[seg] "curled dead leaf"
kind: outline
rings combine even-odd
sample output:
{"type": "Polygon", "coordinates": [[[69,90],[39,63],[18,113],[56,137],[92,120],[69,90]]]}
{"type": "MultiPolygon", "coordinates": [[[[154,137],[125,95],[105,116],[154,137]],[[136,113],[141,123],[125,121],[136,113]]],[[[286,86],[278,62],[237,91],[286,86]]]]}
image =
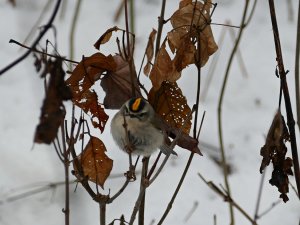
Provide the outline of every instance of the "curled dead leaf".
{"type": "Polygon", "coordinates": [[[55,59],[53,62],[50,58],[46,63],[45,67],[45,71],[43,72],[43,76],[46,76],[46,74],[50,74],[49,83],[47,87],[45,99],[44,99],[41,111],[40,121],[36,128],[34,141],[37,143],[43,143],[50,144],[55,138],[57,134],[59,128],[65,117],[65,109],[63,104],[63,100],[68,100],[72,98],[72,94],[69,88],[66,84],[64,80],[65,73],[62,67],[62,59],[55,59]]]}
{"type": "MultiPolygon", "coordinates": [[[[103,89],[106,93],[104,100],[104,107],[108,109],[119,109],[128,99],[132,97],[132,85],[130,71],[128,62],[124,60],[121,56],[117,55],[113,57],[113,59],[116,65],[116,69],[105,74],[101,80],[101,85],[103,89]]],[[[141,97],[141,92],[137,81],[137,77],[134,71],[133,81],[134,79],[135,94],[137,97],[141,97]]]]}
{"type": "Polygon", "coordinates": [[[117,26],[113,26],[115,27],[110,28],[102,35],[101,36],[96,42],[94,45],[95,48],[99,50],[100,49],[100,45],[107,43],[110,39],[112,35],[112,32],[120,30],[117,26]]]}
{"type": "Polygon", "coordinates": [[[149,75],[149,74],[151,67],[151,62],[153,58],[154,54],[154,43],[157,31],[154,29],[153,29],[149,36],[148,43],[146,49],[146,53],[145,53],[147,58],[147,62],[144,68],[144,73],[145,75],[149,75]]]}
{"type": "MultiPolygon", "coordinates": [[[[99,185],[103,188],[104,184],[106,180],[109,176],[113,166],[113,160],[112,160],[105,154],[106,150],[106,148],[103,142],[99,139],[95,137],[91,136],[91,137],[88,143],[82,153],[79,157],[79,161],[81,164],[83,170],[84,176],[85,176],[91,181],[99,185]]],[[[78,172],[76,167],[74,163],[75,176],[76,175],[77,177],[78,172]]]]}
{"type": "Polygon", "coordinates": [[[292,168],[293,165],[292,160],[288,157],[286,157],[287,149],[285,142],[289,140],[289,133],[283,117],[280,111],[278,110],[273,120],[268,133],[265,145],[261,149],[260,153],[263,158],[260,168],[261,174],[265,168],[272,162],[273,166],[273,170],[271,179],[269,181],[270,184],[276,186],[281,194],[280,193],[280,198],[282,198],[284,202],[288,201],[287,193],[289,192],[289,183],[288,176],[293,175],[292,168]]]}
{"type": "Polygon", "coordinates": [[[96,53],[89,57],[84,58],[76,67],[66,82],[71,89],[73,96],[72,100],[74,104],[81,108],[84,112],[91,115],[91,119],[94,126],[99,128],[103,132],[108,116],[104,111],[103,105],[98,102],[98,97],[95,91],[94,92],[91,88],[100,77],[103,72],[115,71],[117,65],[111,55],[107,56],[100,53],[96,53]]]}
{"type": "Polygon", "coordinates": [[[181,73],[176,70],[175,66],[174,61],[172,61],[170,56],[167,51],[165,43],[164,42],[158,53],[154,64],[150,73],[150,79],[155,90],[159,89],[162,83],[165,81],[175,82],[176,81],[180,78],[181,74],[181,73]]]}

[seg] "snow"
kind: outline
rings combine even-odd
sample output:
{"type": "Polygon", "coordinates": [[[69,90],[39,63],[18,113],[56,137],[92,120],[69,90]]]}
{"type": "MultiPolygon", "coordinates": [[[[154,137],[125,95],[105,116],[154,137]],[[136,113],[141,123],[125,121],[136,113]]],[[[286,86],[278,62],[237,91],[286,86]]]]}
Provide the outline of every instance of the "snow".
{"type": "MultiPolygon", "coordinates": [[[[48,225],[64,223],[64,190],[63,186],[13,201],[8,198],[64,179],[63,167],[52,146],[33,144],[34,131],[39,119],[40,109],[44,95],[43,82],[35,71],[31,56],[0,77],[0,93],[2,97],[0,111],[0,224],[7,225],[17,224],[21,225],[38,224],[48,225]]],[[[245,31],[240,45],[240,49],[249,77],[245,77],[239,66],[237,58],[234,59],[226,89],[222,114],[223,120],[224,141],[228,162],[233,166],[233,172],[229,179],[232,196],[243,209],[253,217],[261,175],[259,169],[261,158],[259,153],[278,104],[279,79],[274,74],[276,63],[272,29],[267,1],[258,1],[254,17],[245,31]]],[[[217,224],[229,224],[229,216],[228,205],[201,181],[197,174],[199,171],[207,180],[211,180],[217,185],[224,184],[221,169],[210,159],[210,155],[219,156],[219,153],[202,146],[203,157],[195,156],[187,175],[165,224],[213,224],[213,215],[217,216],[217,224]],[[183,221],[197,200],[198,206],[187,222],[183,221]]],[[[0,67],[1,69],[25,51],[8,42],[11,38],[22,42],[34,24],[47,1],[17,1],[17,8],[10,7],[8,1],[0,0],[0,30],[0,67]]],[[[75,40],[75,59],[79,61],[82,55],[90,55],[96,52],[93,44],[106,29],[116,25],[123,29],[125,21],[121,20],[116,24],[112,20],[120,1],[101,1],[91,0],[82,2],[75,40]]],[[[147,191],[146,204],[145,224],[149,224],[154,218],[157,223],[164,211],[174,191],[186,164],[189,152],[177,148],[178,157],[172,157],[159,177],[147,191]]],[[[218,147],[217,113],[217,104],[227,62],[233,44],[227,32],[220,54],[214,75],[206,99],[200,104],[200,113],[207,112],[199,140],[218,147]]],[[[285,68],[291,71],[288,75],[288,80],[292,103],[295,103],[293,78],[296,28],[296,21],[289,21],[286,1],[275,1],[285,68]]],[[[135,60],[138,69],[140,64],[150,32],[157,27],[157,18],[160,13],[160,0],[141,0],[136,2],[136,45],[135,60]]],[[[71,224],[99,224],[99,207],[79,184],[76,190],[74,184],[71,188],[71,224]]],[[[297,224],[300,218],[300,205],[294,192],[290,188],[289,201],[285,204],[281,203],[258,221],[259,225],[280,224],[297,224]]],[[[107,206],[107,223],[124,214],[128,221],[140,188],[138,180],[130,185],[114,203],[107,206]]],[[[70,25],[75,7],[75,1],[68,1],[64,18],[56,17],[55,24],[57,30],[58,50],[61,55],[68,55],[70,25]]],[[[219,1],[212,22],[222,23],[229,19],[233,25],[239,25],[242,14],[244,1],[219,1]]],[[[114,160],[113,174],[123,174],[127,169],[127,156],[117,149],[110,134],[109,119],[106,129],[100,137],[107,147],[109,156],[114,160]]],[[[196,84],[196,69],[191,65],[184,73],[178,83],[191,106],[195,102],[196,84]]],[[[272,171],[268,168],[264,184],[260,212],[262,212],[278,200],[279,192],[268,183],[272,171]]],[[[115,193],[126,178],[112,178],[107,181],[104,193],[115,193]]],[[[167,1],[166,18],[172,15],[178,5],[178,1],[167,1]]],[[[104,54],[112,54],[117,51],[113,41],[103,47],[104,54]]],[[[250,224],[236,209],[236,224],[250,224]]],[[[212,29],[217,41],[224,27],[215,25],[212,29]]],[[[54,1],[39,25],[45,24],[54,5],[54,1]]],[[[205,85],[209,64],[202,71],[202,85],[205,85]]],[[[41,43],[43,47],[47,37],[54,44],[53,34],[50,30],[41,43]]],[[[142,81],[149,89],[150,81],[142,75],[142,81]]],[[[108,111],[111,119],[116,111],[108,111]]],[[[297,3],[293,1],[294,10],[296,15],[297,3]]],[[[294,177],[290,177],[291,184],[295,185],[294,177]]],[[[170,27],[165,25],[164,34],[170,27]]],[[[39,32],[35,30],[34,37],[39,32]]]]}

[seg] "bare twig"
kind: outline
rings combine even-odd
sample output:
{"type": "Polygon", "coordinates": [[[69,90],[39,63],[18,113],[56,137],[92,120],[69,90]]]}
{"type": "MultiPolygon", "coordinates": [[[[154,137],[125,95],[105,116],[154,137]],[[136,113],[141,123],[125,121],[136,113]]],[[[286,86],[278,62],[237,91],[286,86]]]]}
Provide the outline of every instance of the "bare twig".
{"type": "Polygon", "coordinates": [[[290,182],[289,183],[289,184],[299,199],[300,200],[299,194],[298,194],[295,186],[290,182]]]}
{"type": "Polygon", "coordinates": [[[106,203],[99,203],[100,217],[100,225],[106,225],[106,203]]]}
{"type": "MultiPolygon", "coordinates": [[[[239,66],[241,70],[242,75],[247,78],[248,77],[249,77],[245,63],[242,56],[240,48],[237,48],[236,54],[239,66]]],[[[229,33],[231,37],[233,42],[235,41],[236,37],[235,38],[235,33],[233,29],[229,29],[229,33]]]]}
{"type": "Polygon", "coordinates": [[[161,14],[160,15],[158,21],[158,29],[156,41],[155,53],[155,57],[157,55],[160,48],[160,44],[161,38],[164,22],[164,17],[166,4],[166,0],[162,0],[161,14]]]}
{"type": "Polygon", "coordinates": [[[180,180],[172,197],[163,215],[158,223],[158,225],[161,225],[164,221],[166,217],[170,211],[176,198],[180,188],[181,188],[183,182],[189,168],[191,164],[194,154],[195,153],[191,152],[187,163],[180,180]]]}
{"type": "Polygon", "coordinates": [[[216,193],[224,199],[224,201],[232,202],[231,203],[233,207],[234,207],[244,215],[253,225],[257,225],[256,221],[251,218],[249,214],[236,203],[231,197],[228,192],[225,192],[218,187],[211,181],[206,181],[204,177],[199,173],[198,172],[199,177],[216,193]]]}
{"type": "Polygon", "coordinates": [[[36,30],[38,27],[39,23],[46,14],[46,13],[49,9],[49,8],[53,2],[52,0],[48,0],[39,16],[37,20],[33,26],[23,42],[23,44],[26,44],[31,37],[35,29],[36,30]]]}
{"type": "Polygon", "coordinates": [[[298,155],[295,131],[295,122],[293,116],[292,108],[289,93],[286,77],[287,72],[285,71],[284,66],[281,48],[279,33],[278,29],[275,9],[274,2],[273,0],[269,0],[269,3],[271,19],[272,23],[274,38],[276,53],[276,58],[280,77],[281,85],[282,90],[285,102],[286,111],[287,117],[287,124],[289,129],[292,154],[296,184],[297,185],[298,195],[300,195],[300,172],[298,155]]]}
{"type": "MultiPolygon", "coordinates": [[[[75,52],[74,46],[74,42],[75,30],[79,15],[80,8],[82,0],[78,0],[77,1],[73,17],[71,26],[71,30],[69,36],[70,41],[69,44],[69,56],[72,61],[74,58],[74,50],[75,52]]],[[[72,65],[70,62],[70,66],[69,67],[71,71],[72,69],[72,65]]]]}
{"type": "Polygon", "coordinates": [[[131,46],[132,46],[135,44],[130,42],[129,34],[130,30],[129,31],[128,13],[128,2],[127,0],[123,0],[125,1],[125,22],[126,30],[127,48],[127,54],[128,58],[127,59],[129,66],[130,71],[131,85],[132,97],[135,97],[136,95],[135,88],[134,84],[135,84],[134,80],[135,72],[133,62],[133,52],[131,52],[131,46]]]}
{"type": "MultiPolygon", "coordinates": [[[[140,187],[140,189],[146,188],[144,186],[145,180],[147,176],[149,161],[149,157],[144,157],[142,161],[143,162],[141,178],[140,187]]],[[[139,207],[139,211],[138,224],[140,225],[144,225],[144,220],[145,204],[146,190],[145,190],[141,200],[141,203],[139,207]]]]}
{"type": "Polygon", "coordinates": [[[300,64],[299,66],[300,59],[299,54],[300,56],[300,1],[298,4],[298,12],[297,29],[296,42],[295,61],[295,90],[296,102],[297,116],[297,120],[298,128],[300,131],[300,92],[299,77],[300,75],[299,70],[300,64]]]}
{"type": "Polygon", "coordinates": [[[171,152],[174,148],[179,138],[181,137],[183,130],[185,127],[187,123],[187,122],[194,112],[195,111],[195,107],[194,106],[192,110],[186,117],[184,122],[175,139],[174,139],[169,147],[169,151],[166,155],[163,162],[162,163],[156,172],[153,176],[149,181],[149,185],[151,185],[155,180],[158,176],[164,167],[168,159],[171,154],[171,152]]]}
{"type": "Polygon", "coordinates": [[[32,50],[30,49],[34,49],[36,46],[46,33],[52,26],[52,24],[55,18],[59,8],[61,1],[62,0],[57,0],[57,1],[52,14],[47,24],[44,26],[43,27],[40,33],[29,49],[21,56],[11,63],[2,69],[0,71],[0,76],[16,65],[22,61],[30,54],[32,50]]]}
{"type": "MultiPolygon", "coordinates": [[[[243,15],[241,22],[239,33],[234,46],[230,55],[226,70],[222,87],[220,94],[218,105],[218,119],[219,139],[221,151],[222,161],[224,177],[225,186],[227,190],[230,197],[231,197],[231,193],[229,184],[228,179],[228,175],[226,159],[223,140],[222,116],[222,107],[225,90],[225,89],[229,75],[229,72],[232,64],[233,58],[234,57],[236,52],[243,33],[245,27],[246,15],[248,10],[249,0],[246,0],[244,8],[243,15]]],[[[230,224],[233,225],[234,223],[234,216],[233,207],[231,202],[229,202],[229,207],[231,222],[230,224]]]]}
{"type": "Polygon", "coordinates": [[[129,1],[130,7],[130,31],[131,33],[135,33],[135,0],[129,0],[130,2],[129,1]]]}
{"type": "Polygon", "coordinates": [[[198,206],[199,206],[199,202],[197,201],[196,200],[193,204],[193,205],[191,209],[188,213],[184,219],[184,222],[187,222],[194,213],[198,206]]]}
{"type": "Polygon", "coordinates": [[[257,215],[257,219],[259,219],[266,215],[268,213],[273,209],[279,204],[283,201],[279,200],[276,200],[278,201],[272,203],[270,207],[269,207],[261,213],[262,214],[257,215]]]}
{"type": "MultiPolygon", "coordinates": [[[[35,188],[32,190],[18,194],[8,197],[4,199],[0,200],[0,205],[7,202],[11,202],[23,199],[24,198],[29,197],[36,194],[43,192],[48,190],[55,189],[59,186],[65,185],[65,181],[58,181],[60,182],[56,182],[50,183],[46,185],[41,187],[35,188]]],[[[71,182],[70,180],[70,184],[75,184],[76,180],[72,180],[71,182]]]]}
{"type": "Polygon", "coordinates": [[[64,122],[62,122],[61,127],[61,131],[63,150],[63,161],[65,173],[65,207],[63,210],[63,211],[65,215],[65,225],[69,225],[70,223],[70,203],[69,184],[69,168],[70,164],[69,155],[69,151],[67,150],[65,136],[64,122]]]}
{"type": "Polygon", "coordinates": [[[263,174],[262,174],[260,182],[258,195],[255,209],[254,218],[255,222],[258,218],[259,208],[261,200],[262,193],[264,180],[266,172],[266,168],[263,172],[263,174]]]}
{"type": "MultiPolygon", "coordinates": [[[[163,215],[158,223],[158,225],[164,224],[163,223],[166,217],[170,211],[180,189],[186,176],[188,170],[191,164],[194,154],[192,151],[191,153],[188,160],[185,168],[182,175],[180,180],[178,184],[170,201],[163,215]]],[[[200,127],[199,130],[201,130],[203,123],[205,114],[203,114],[200,127]]]]}
{"type": "Polygon", "coordinates": [[[246,26],[249,24],[253,17],[255,9],[256,9],[257,1],[258,0],[254,0],[254,2],[252,6],[252,8],[248,17],[247,21],[245,23],[246,26]]]}
{"type": "Polygon", "coordinates": [[[77,64],[79,64],[79,62],[77,61],[67,59],[64,57],[63,57],[56,55],[51,54],[41,51],[37,50],[36,48],[32,49],[32,48],[22,44],[19,42],[12,39],[8,42],[11,43],[16,44],[24,48],[31,50],[33,52],[34,52],[44,55],[58,59],[69,62],[77,64]]]}

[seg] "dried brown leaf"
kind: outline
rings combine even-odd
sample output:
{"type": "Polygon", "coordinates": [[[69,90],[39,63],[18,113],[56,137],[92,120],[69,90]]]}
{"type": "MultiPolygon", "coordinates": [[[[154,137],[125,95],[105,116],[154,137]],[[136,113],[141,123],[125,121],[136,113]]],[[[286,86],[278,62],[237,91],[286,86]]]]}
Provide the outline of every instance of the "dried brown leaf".
{"type": "Polygon", "coordinates": [[[261,174],[265,168],[272,162],[273,166],[273,170],[271,179],[269,181],[270,184],[276,186],[281,194],[279,198],[282,198],[284,202],[288,201],[287,193],[289,192],[289,186],[288,175],[293,175],[292,169],[291,169],[293,165],[292,160],[288,157],[286,157],[287,149],[285,142],[289,140],[289,134],[283,117],[279,110],[275,116],[271,125],[267,136],[265,145],[261,149],[260,153],[263,158],[260,168],[261,174]]]}
{"type": "MultiPolygon", "coordinates": [[[[91,137],[88,143],[82,153],[79,157],[81,165],[82,166],[84,175],[88,177],[89,180],[99,185],[103,188],[105,182],[108,177],[109,176],[113,166],[113,160],[112,160],[105,154],[106,150],[106,148],[103,142],[99,139],[95,137],[91,136],[91,137]]],[[[75,166],[74,165],[75,173],[75,175],[77,170],[75,166]]]]}
{"type": "Polygon", "coordinates": [[[117,26],[113,26],[115,27],[110,28],[98,39],[94,45],[95,48],[99,50],[100,49],[100,45],[107,43],[110,39],[112,35],[112,32],[120,30],[117,26]]]}
{"type": "Polygon", "coordinates": [[[154,64],[150,73],[150,79],[155,90],[159,89],[162,83],[162,82],[167,81],[173,82],[177,81],[180,77],[181,73],[176,70],[174,63],[171,59],[166,49],[165,43],[164,42],[158,53],[154,64]]]}
{"type": "Polygon", "coordinates": [[[184,53],[184,48],[188,47],[189,51],[187,53],[186,62],[181,66],[177,66],[177,70],[180,71],[185,68],[184,64],[190,64],[195,63],[200,66],[204,66],[208,60],[209,56],[213,54],[218,48],[214,40],[210,25],[210,9],[212,5],[211,1],[206,1],[204,4],[198,1],[196,3],[188,0],[180,2],[179,9],[172,15],[170,20],[172,25],[174,29],[168,33],[168,41],[170,48],[173,53],[177,50],[180,54],[179,59],[183,57],[184,53]],[[191,57],[191,53],[196,53],[195,49],[200,45],[200,59],[194,60],[197,56],[191,57]],[[193,48],[190,47],[198,42],[201,42],[193,48]]]}
{"type": "Polygon", "coordinates": [[[154,54],[154,43],[157,31],[154,29],[153,29],[149,36],[148,43],[146,48],[146,52],[147,62],[144,68],[144,74],[148,76],[151,68],[151,62],[153,58],[154,54]]]}
{"type": "Polygon", "coordinates": [[[158,114],[172,127],[178,128],[182,129],[184,133],[189,134],[191,126],[191,119],[193,118],[189,118],[184,128],[183,125],[188,116],[191,112],[191,110],[187,103],[186,99],[183,95],[181,90],[178,86],[176,82],[164,81],[161,86],[157,91],[153,87],[149,93],[148,99],[150,103],[158,114]]]}
{"type": "Polygon", "coordinates": [[[196,48],[192,42],[188,39],[190,38],[186,38],[182,40],[180,46],[177,51],[174,60],[174,64],[177,71],[181,71],[186,67],[191,64],[195,63],[195,60],[196,48]]]}
{"type": "Polygon", "coordinates": [[[71,89],[73,94],[73,98],[72,100],[74,104],[83,109],[85,113],[90,113],[92,117],[91,119],[94,126],[99,128],[103,132],[108,117],[104,111],[103,105],[98,102],[98,96],[91,88],[94,84],[100,77],[103,72],[114,71],[117,65],[111,55],[107,56],[100,53],[96,53],[89,57],[84,58],[76,67],[72,73],[72,74],[66,81],[68,85],[71,89]]]}
{"type": "MultiPolygon", "coordinates": [[[[105,108],[110,109],[119,109],[128,99],[132,97],[132,89],[129,65],[127,61],[125,61],[121,56],[117,55],[113,57],[113,59],[116,65],[115,71],[108,72],[101,80],[101,85],[103,89],[106,93],[104,100],[104,104],[105,108]]],[[[139,85],[138,85],[136,73],[134,71],[134,81],[135,93],[137,97],[141,97],[139,85]]]]}
{"type": "Polygon", "coordinates": [[[58,130],[65,117],[65,109],[63,104],[63,100],[68,100],[72,98],[72,94],[70,90],[66,85],[64,79],[65,73],[62,67],[62,62],[60,59],[56,59],[53,61],[49,60],[46,66],[46,70],[50,75],[49,84],[46,91],[46,96],[43,102],[43,105],[41,111],[40,121],[36,128],[34,141],[37,143],[44,143],[49,144],[55,139],[58,130]]]}
{"type": "Polygon", "coordinates": [[[74,102],[77,106],[81,108],[84,112],[91,115],[91,119],[92,123],[95,128],[99,128],[103,133],[105,126],[105,125],[109,117],[105,112],[104,110],[104,106],[98,102],[98,97],[95,91],[87,90],[81,96],[81,100],[79,101],[74,102]]]}

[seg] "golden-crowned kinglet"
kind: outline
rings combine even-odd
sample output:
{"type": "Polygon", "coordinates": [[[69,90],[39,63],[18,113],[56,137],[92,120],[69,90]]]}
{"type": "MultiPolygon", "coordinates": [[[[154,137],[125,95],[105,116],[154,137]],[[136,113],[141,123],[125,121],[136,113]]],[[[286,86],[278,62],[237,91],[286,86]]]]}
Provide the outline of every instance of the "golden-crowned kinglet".
{"type": "Polygon", "coordinates": [[[132,153],[137,155],[150,156],[153,152],[159,148],[164,151],[164,134],[160,128],[160,124],[156,118],[156,114],[154,110],[150,104],[146,100],[142,98],[131,98],[121,107],[119,111],[113,118],[111,124],[111,132],[114,139],[118,146],[124,151],[126,146],[131,146],[132,153]],[[123,127],[126,122],[127,126],[123,127]],[[126,131],[129,133],[126,135],[126,131]]]}

